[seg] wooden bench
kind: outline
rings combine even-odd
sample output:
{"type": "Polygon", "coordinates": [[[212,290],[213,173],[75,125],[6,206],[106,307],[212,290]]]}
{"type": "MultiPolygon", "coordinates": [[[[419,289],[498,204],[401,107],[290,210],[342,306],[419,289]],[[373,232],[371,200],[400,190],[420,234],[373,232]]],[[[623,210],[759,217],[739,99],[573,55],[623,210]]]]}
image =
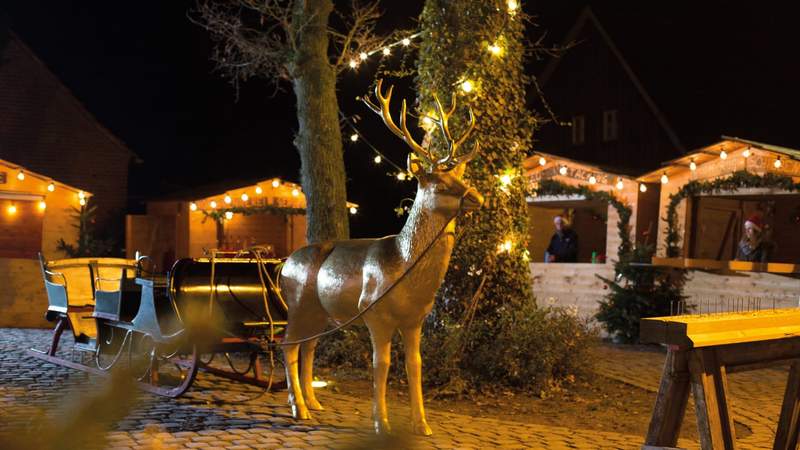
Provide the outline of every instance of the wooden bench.
{"type": "Polygon", "coordinates": [[[136,259],[111,258],[101,257],[71,258],[47,261],[40,252],[39,256],[44,283],[48,298],[47,321],[56,322],[48,355],[55,355],[61,335],[68,326],[72,330],[78,350],[94,351],[97,334],[95,319],[96,315],[96,299],[100,298],[104,308],[98,312],[108,318],[116,313],[117,319],[122,311],[112,309],[115,303],[119,307],[125,287],[134,280],[138,266],[136,259]]]}

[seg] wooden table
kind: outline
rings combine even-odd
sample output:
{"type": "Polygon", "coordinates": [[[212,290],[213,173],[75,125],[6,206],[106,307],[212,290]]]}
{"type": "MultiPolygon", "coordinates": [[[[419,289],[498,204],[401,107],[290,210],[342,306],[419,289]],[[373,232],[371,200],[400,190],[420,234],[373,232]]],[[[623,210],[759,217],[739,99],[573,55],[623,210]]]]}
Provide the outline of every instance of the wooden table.
{"type": "Polygon", "coordinates": [[[727,373],[751,370],[789,361],[791,364],[773,449],[792,450],[797,448],[800,417],[800,308],[741,313],[689,315],[642,319],[640,333],[642,342],[668,344],[668,350],[658,394],[643,449],[670,448],[676,446],[688,399],[690,386],[694,397],[698,429],[702,449],[736,449],[735,433],[728,397],[727,373]]]}

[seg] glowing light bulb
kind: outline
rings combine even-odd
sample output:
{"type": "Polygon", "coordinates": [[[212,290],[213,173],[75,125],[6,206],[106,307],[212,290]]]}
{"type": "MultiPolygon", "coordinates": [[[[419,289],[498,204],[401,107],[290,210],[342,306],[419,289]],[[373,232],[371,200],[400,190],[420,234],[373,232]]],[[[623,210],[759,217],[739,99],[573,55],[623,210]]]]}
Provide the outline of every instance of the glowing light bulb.
{"type": "Polygon", "coordinates": [[[85,197],[85,193],[83,191],[79,191],[78,194],[79,199],[84,199],[85,197]]]}
{"type": "Polygon", "coordinates": [[[538,163],[539,161],[540,166],[542,166],[546,165],[547,160],[543,157],[540,157],[538,163]]]}
{"type": "Polygon", "coordinates": [[[257,185],[255,188],[255,190],[256,194],[261,195],[263,192],[263,190],[260,185],[257,185]]]}
{"type": "Polygon", "coordinates": [[[291,191],[291,195],[295,197],[299,196],[299,190],[296,188],[295,188],[291,191]]]}
{"type": "Polygon", "coordinates": [[[85,206],[86,204],[86,199],[84,198],[80,198],[79,201],[80,206],[85,206]]]}
{"type": "Polygon", "coordinates": [[[383,47],[382,54],[385,56],[387,56],[391,54],[391,51],[389,47],[385,47],[384,49],[383,47]]]}
{"type": "Polygon", "coordinates": [[[349,210],[350,214],[355,215],[357,212],[357,208],[355,207],[350,207],[349,210]]]}
{"type": "Polygon", "coordinates": [[[216,201],[212,200],[210,203],[210,207],[213,209],[216,209],[218,205],[216,201]]]}
{"type": "Polygon", "coordinates": [[[359,56],[362,61],[364,61],[368,58],[368,54],[365,52],[361,52],[359,56]]]}
{"type": "Polygon", "coordinates": [[[589,183],[593,185],[597,183],[597,179],[596,178],[594,175],[591,175],[589,178],[589,183]]]}
{"type": "Polygon", "coordinates": [[[722,150],[720,153],[720,158],[724,160],[727,159],[728,156],[726,151],[722,150]]]}
{"type": "Polygon", "coordinates": [[[249,199],[249,197],[247,193],[244,193],[241,195],[241,199],[243,202],[247,202],[249,199]]]}
{"type": "Polygon", "coordinates": [[[493,44],[488,47],[490,52],[495,56],[500,56],[502,53],[502,48],[496,44],[493,44]]]}
{"type": "Polygon", "coordinates": [[[621,190],[624,188],[624,184],[622,179],[618,179],[616,186],[617,190],[621,190]]]}
{"type": "Polygon", "coordinates": [[[18,175],[17,173],[17,178],[19,181],[23,181],[25,179],[25,175],[23,170],[19,170],[18,175]]]}
{"type": "Polygon", "coordinates": [[[189,206],[191,211],[196,211],[198,208],[197,204],[195,202],[191,202],[189,206]]]}
{"type": "Polygon", "coordinates": [[[329,384],[325,381],[321,380],[313,380],[311,384],[312,386],[312,388],[324,388],[329,384]]]}
{"type": "Polygon", "coordinates": [[[409,38],[405,38],[401,41],[402,43],[402,45],[406,46],[410,45],[411,41],[409,38]]]}
{"type": "Polygon", "coordinates": [[[231,220],[233,218],[234,214],[232,211],[229,211],[225,212],[225,217],[227,220],[231,220]]]}
{"type": "Polygon", "coordinates": [[[353,142],[354,142],[358,141],[359,137],[360,136],[356,133],[355,133],[350,136],[350,140],[353,142]]]}
{"type": "Polygon", "coordinates": [[[423,127],[426,128],[427,128],[433,125],[433,119],[427,116],[426,116],[422,118],[423,127]]]}
{"type": "Polygon", "coordinates": [[[518,1],[516,0],[508,0],[507,4],[509,12],[514,14],[519,7],[518,1]]]}
{"type": "Polygon", "coordinates": [[[669,181],[669,179],[666,173],[664,173],[661,178],[661,183],[663,184],[667,184],[669,181]]]}
{"type": "Polygon", "coordinates": [[[357,64],[356,60],[352,59],[349,62],[349,66],[351,69],[355,69],[357,66],[357,64]]]}
{"type": "Polygon", "coordinates": [[[691,171],[695,171],[697,169],[697,165],[693,159],[690,162],[689,167],[691,171]]]}
{"type": "Polygon", "coordinates": [[[277,188],[279,187],[281,183],[280,179],[274,179],[271,184],[273,188],[277,188]]]}
{"type": "Polygon", "coordinates": [[[776,168],[780,168],[782,165],[781,157],[779,155],[774,163],[774,167],[776,168]]]}
{"type": "Polygon", "coordinates": [[[498,252],[509,252],[513,249],[513,244],[512,240],[508,239],[506,239],[506,240],[498,245],[498,252]]]}
{"type": "Polygon", "coordinates": [[[642,182],[639,186],[639,191],[643,193],[647,191],[647,186],[643,183],[642,182]]]}
{"type": "Polygon", "coordinates": [[[751,152],[750,147],[747,147],[743,152],[742,154],[744,158],[748,158],[751,156],[751,152]]]}
{"type": "Polygon", "coordinates": [[[224,198],[224,202],[227,204],[231,204],[232,202],[232,197],[231,199],[230,195],[226,194],[224,198]]]}
{"type": "Polygon", "coordinates": [[[16,205],[12,204],[7,208],[7,210],[8,214],[13,215],[17,213],[17,209],[16,205]]]}
{"type": "Polygon", "coordinates": [[[375,164],[380,164],[382,161],[382,159],[380,155],[376,156],[375,156],[373,160],[375,164]]]}
{"type": "Polygon", "coordinates": [[[562,165],[559,170],[560,175],[564,176],[565,175],[566,175],[568,170],[566,166],[564,165],[562,165]]]}
{"type": "Polygon", "coordinates": [[[48,185],[47,190],[50,192],[54,192],[55,188],[55,184],[52,182],[51,181],[48,185]]]}
{"type": "Polygon", "coordinates": [[[45,210],[47,206],[45,201],[43,200],[38,203],[38,207],[40,211],[44,211],[45,210]]]}
{"type": "Polygon", "coordinates": [[[398,180],[402,181],[406,180],[406,173],[404,172],[398,172],[396,176],[398,180]]]}
{"type": "Polygon", "coordinates": [[[474,87],[473,83],[469,80],[466,80],[461,83],[461,88],[465,93],[469,93],[473,91],[474,87]]]}

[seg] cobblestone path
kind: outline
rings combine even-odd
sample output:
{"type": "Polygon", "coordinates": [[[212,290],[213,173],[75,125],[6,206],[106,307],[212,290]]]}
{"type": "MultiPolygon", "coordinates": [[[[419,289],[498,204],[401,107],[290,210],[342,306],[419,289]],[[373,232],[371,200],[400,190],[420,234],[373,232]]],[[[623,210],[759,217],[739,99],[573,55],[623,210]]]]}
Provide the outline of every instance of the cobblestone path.
{"type": "MultiPolygon", "coordinates": [[[[314,420],[297,422],[289,414],[285,392],[260,394],[260,389],[200,373],[192,389],[181,399],[166,399],[142,393],[138,405],[106,435],[108,448],[131,449],[206,448],[377,448],[380,444],[371,436],[370,401],[322,390],[317,395],[327,410],[314,413],[314,420]]],[[[0,431],[26,425],[38,411],[51,410],[62,404],[65,395],[95,392],[102,380],[84,373],[50,364],[23,354],[27,347],[46,348],[51,333],[46,330],[0,329],[0,431]]],[[[428,417],[435,436],[387,443],[390,448],[449,448],[618,449],[639,449],[643,436],[504,421],[429,410],[428,417]]],[[[772,448],[768,444],[774,431],[786,373],[774,370],[731,375],[731,387],[737,419],[755,431],[746,442],[741,442],[741,448],[772,448]]],[[[628,352],[602,346],[600,374],[650,390],[657,386],[664,354],[643,352],[632,358],[628,352]],[[620,361],[631,361],[627,367],[621,367],[620,361]]],[[[390,417],[396,430],[405,430],[409,421],[408,405],[390,403],[390,417]]],[[[696,442],[681,440],[678,445],[691,449],[700,448],[696,442]]],[[[62,353],[71,349],[71,337],[66,337],[62,343],[62,353]]]]}

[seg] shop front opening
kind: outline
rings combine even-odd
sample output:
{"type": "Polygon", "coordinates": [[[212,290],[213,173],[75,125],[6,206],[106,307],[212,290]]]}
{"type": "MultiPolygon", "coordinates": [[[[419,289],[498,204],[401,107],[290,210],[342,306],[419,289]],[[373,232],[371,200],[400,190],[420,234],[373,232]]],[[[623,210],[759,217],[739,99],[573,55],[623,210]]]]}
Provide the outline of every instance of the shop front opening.
{"type": "Polygon", "coordinates": [[[547,250],[552,238],[556,231],[554,224],[554,217],[559,216],[565,219],[567,225],[574,233],[577,238],[577,263],[601,263],[606,261],[606,250],[608,209],[609,205],[605,202],[597,200],[574,200],[542,201],[538,200],[528,204],[528,210],[530,222],[529,251],[532,262],[547,262],[545,258],[547,250]]]}

